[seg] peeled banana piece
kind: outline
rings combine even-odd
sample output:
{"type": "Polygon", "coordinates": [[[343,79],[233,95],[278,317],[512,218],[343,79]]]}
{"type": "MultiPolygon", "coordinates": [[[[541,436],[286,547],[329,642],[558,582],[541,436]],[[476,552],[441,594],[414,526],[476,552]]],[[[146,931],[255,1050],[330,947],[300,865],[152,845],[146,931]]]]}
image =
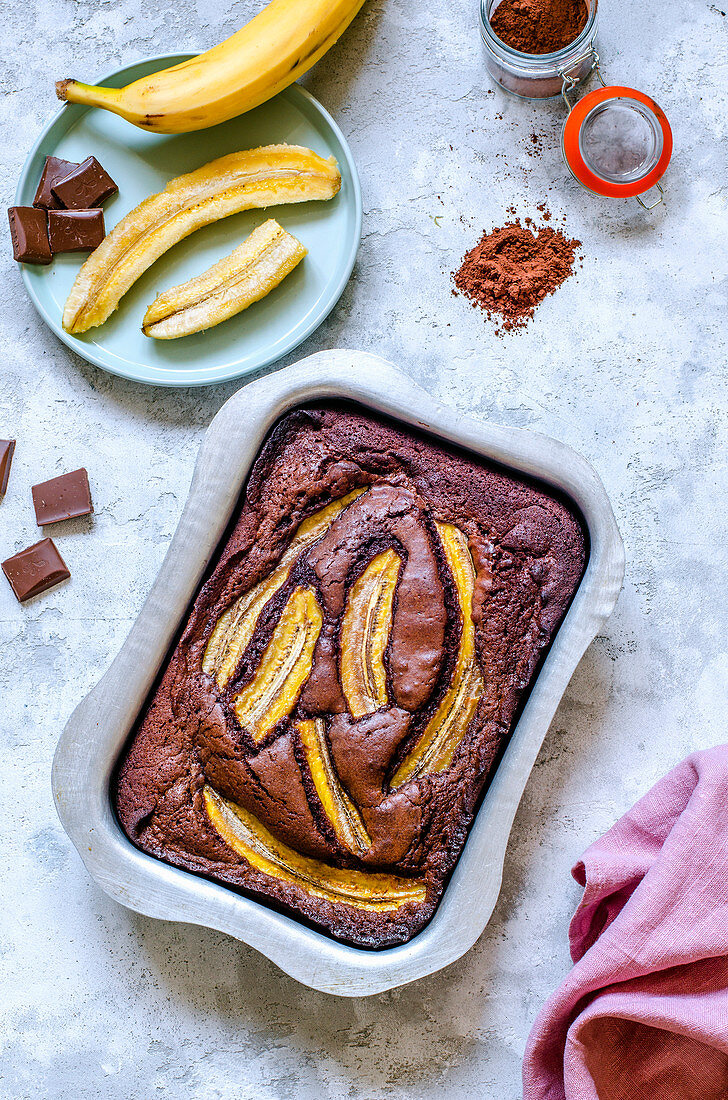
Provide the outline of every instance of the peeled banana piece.
{"type": "Polygon", "coordinates": [[[244,651],[250,642],[262,610],[288,578],[293,564],[301,553],[322,537],[342,510],[367,490],[357,489],[318,510],[299,525],[290,543],[273,572],[237,599],[218,619],[207,643],[202,662],[203,671],[215,679],[219,688],[224,688],[232,676],[244,651]]]}
{"type": "Polygon", "coordinates": [[[237,719],[256,742],[262,740],[280,721],[291,713],[297,701],[301,688],[311,671],[313,654],[323,621],[321,610],[314,594],[309,588],[297,587],[289,598],[252,680],[234,699],[233,706],[237,719]]]}
{"type": "Polygon", "coordinates": [[[373,559],[352,587],[342,623],[340,641],[342,686],[351,714],[357,718],[370,714],[388,703],[386,675],[384,656],[391,630],[393,601],[402,559],[391,549],[379,554],[373,559]]]}
{"type": "Polygon", "coordinates": [[[65,331],[76,335],[105,322],[135,281],[165,252],[199,228],[233,214],[250,209],[333,198],[340,188],[341,178],[335,159],[322,157],[311,150],[300,146],[271,145],[224,156],[170,182],[163,191],[149,197],[122,219],[81,267],[65,305],[62,324],[65,331]]]}
{"type": "Polygon", "coordinates": [[[391,780],[390,789],[395,790],[410,780],[442,771],[450,764],[473,716],[485,686],[478,664],[475,649],[475,632],[472,616],[472,600],[475,577],[475,572],[466,536],[455,525],[437,522],[437,530],[456,586],[462,622],[461,638],[453,677],[449,687],[413,748],[404,759],[391,780]]]}
{"type": "Polygon", "coordinates": [[[209,51],[175,66],[146,76],[120,89],[91,86],[72,80],[57,81],[56,90],[59,99],[107,109],[146,130],[159,133],[183,133],[215,125],[241,114],[268,100],[308,71],[338,39],[362,6],[363,0],[272,0],[263,10],[238,32],[209,51]]]}
{"type": "Polygon", "coordinates": [[[201,275],[160,294],[146,312],[142,325],[143,334],[160,339],[173,339],[209,329],[239,313],[268,294],[288,275],[307,254],[307,249],[272,218],[253,231],[240,246],[201,275]]]}
{"type": "Polygon", "coordinates": [[[328,746],[324,720],[318,718],[299,722],[296,726],[315,788],[323,809],[339,841],[347,847],[353,854],[361,856],[371,847],[371,840],[358,810],[344,789],[335,771],[328,746]]]}
{"type": "Polygon", "coordinates": [[[301,854],[290,848],[268,831],[262,823],[244,808],[224,798],[210,786],[203,788],[204,803],[210,822],[228,846],[257,870],[279,880],[296,886],[308,893],[331,902],[343,903],[362,910],[377,911],[395,910],[407,902],[422,903],[426,900],[425,883],[384,873],[338,868],[301,854]]]}

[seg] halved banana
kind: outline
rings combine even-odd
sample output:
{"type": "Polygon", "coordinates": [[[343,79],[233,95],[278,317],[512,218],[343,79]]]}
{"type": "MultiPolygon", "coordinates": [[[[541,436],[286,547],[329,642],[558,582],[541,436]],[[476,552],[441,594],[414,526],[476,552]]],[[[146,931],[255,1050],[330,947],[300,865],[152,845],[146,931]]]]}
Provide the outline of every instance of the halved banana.
{"type": "Polygon", "coordinates": [[[297,587],[290,596],[252,680],[234,699],[233,708],[240,724],[247,730],[255,741],[259,741],[293,710],[302,686],[311,671],[313,654],[323,621],[322,614],[314,593],[309,588],[297,587]]]}
{"type": "Polygon", "coordinates": [[[159,339],[174,339],[211,328],[239,313],[264,297],[280,284],[307,254],[306,248],[293,236],[289,234],[272,218],[253,231],[240,246],[201,275],[160,294],[148,308],[142,322],[142,330],[145,335],[159,339]]]}
{"type": "Polygon", "coordinates": [[[462,618],[462,631],[456,665],[451,685],[413,748],[403,761],[392,778],[390,789],[395,790],[412,779],[442,771],[449,765],[468,727],[484,689],[484,684],[475,653],[475,635],[472,617],[472,602],[475,574],[466,536],[456,526],[437,522],[437,528],[456,587],[462,618]]]}
{"type": "Polygon", "coordinates": [[[292,565],[301,553],[320,538],[325,533],[342,510],[367,490],[363,488],[351,492],[319,510],[300,524],[276,568],[270,575],[240,597],[221,615],[210,636],[202,661],[203,671],[209,675],[214,676],[219,687],[223,689],[232,676],[243,653],[252,638],[260,613],[288,578],[292,565]]]}
{"type": "Polygon", "coordinates": [[[152,195],[123,218],[81,267],[65,305],[62,325],[68,333],[80,333],[103,323],[117,307],[121,298],[151,264],[178,242],[201,227],[241,211],[281,204],[330,199],[339,191],[341,178],[335,159],[322,157],[311,150],[300,146],[274,145],[227,155],[171,181],[162,192],[152,195]]]}
{"type": "Polygon", "coordinates": [[[260,821],[242,807],[222,797],[213,788],[206,786],[203,791],[204,802],[210,822],[228,846],[256,869],[274,878],[301,888],[307,893],[333,903],[342,903],[362,910],[377,911],[393,910],[409,902],[422,904],[426,898],[426,888],[422,882],[400,878],[390,874],[337,868],[298,853],[273,836],[260,821]]]}
{"type": "Polygon", "coordinates": [[[371,847],[371,839],[357,808],[351,800],[339,780],[332,763],[323,719],[300,721],[296,725],[309,769],[318,797],[338,839],[354,854],[361,856],[371,847]]]}
{"type": "Polygon", "coordinates": [[[374,557],[352,588],[342,622],[340,641],[342,686],[351,714],[357,718],[374,712],[388,703],[386,676],[383,660],[391,629],[393,600],[402,561],[394,550],[390,549],[374,557]]]}

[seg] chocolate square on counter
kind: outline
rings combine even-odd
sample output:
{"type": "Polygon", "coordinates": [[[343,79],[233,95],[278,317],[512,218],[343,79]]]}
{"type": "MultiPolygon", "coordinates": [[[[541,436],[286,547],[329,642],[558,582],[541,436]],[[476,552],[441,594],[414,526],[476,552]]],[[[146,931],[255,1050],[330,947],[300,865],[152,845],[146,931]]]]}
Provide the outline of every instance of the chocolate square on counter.
{"type": "Polygon", "coordinates": [[[0,440],[0,498],[5,494],[7,487],[13,455],[15,447],[15,440],[0,440]]]}
{"type": "Polygon", "coordinates": [[[53,254],[80,251],[89,251],[95,249],[105,237],[105,231],[103,213],[99,208],[84,210],[49,210],[48,215],[48,225],[51,250],[53,254]]]}
{"type": "Polygon", "coordinates": [[[86,209],[100,206],[105,200],[118,191],[118,187],[94,156],[90,156],[60,180],[51,186],[52,193],[62,206],[69,209],[86,209]]]}
{"type": "Polygon", "coordinates": [[[32,487],[32,496],[38,526],[59,522],[68,519],[91,514],[93,510],[87,472],[85,468],[80,468],[32,487]]]}
{"type": "Polygon", "coordinates": [[[8,212],[14,259],[19,262],[43,264],[50,264],[52,256],[49,240],[46,210],[30,207],[9,207],[8,212]]]}
{"type": "Polygon", "coordinates": [[[45,591],[64,580],[70,578],[70,573],[51,538],[45,538],[2,562],[1,566],[19,603],[45,591]]]}
{"type": "Polygon", "coordinates": [[[52,195],[51,187],[79,166],[76,162],[72,162],[51,156],[47,156],[33,202],[34,207],[46,209],[57,209],[62,204],[52,195]]]}

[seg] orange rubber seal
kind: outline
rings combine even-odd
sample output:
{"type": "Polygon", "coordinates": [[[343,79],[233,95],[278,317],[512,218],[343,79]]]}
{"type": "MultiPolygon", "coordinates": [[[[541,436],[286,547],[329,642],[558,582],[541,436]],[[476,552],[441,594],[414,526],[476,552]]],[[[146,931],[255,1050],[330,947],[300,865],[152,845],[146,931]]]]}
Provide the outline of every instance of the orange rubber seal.
{"type": "Polygon", "coordinates": [[[609,86],[592,91],[582,98],[570,112],[563,129],[562,146],[565,159],[570,169],[577,180],[594,193],[610,197],[633,197],[646,192],[660,180],[668,165],[672,154],[673,142],[671,127],[662,109],[646,94],[631,88],[620,86],[609,86]],[[630,98],[645,105],[653,112],[662,131],[663,139],[662,153],[656,166],[642,178],[621,184],[605,180],[590,169],[584,160],[579,147],[579,137],[582,126],[587,116],[594,107],[606,100],[621,97],[630,98]]]}

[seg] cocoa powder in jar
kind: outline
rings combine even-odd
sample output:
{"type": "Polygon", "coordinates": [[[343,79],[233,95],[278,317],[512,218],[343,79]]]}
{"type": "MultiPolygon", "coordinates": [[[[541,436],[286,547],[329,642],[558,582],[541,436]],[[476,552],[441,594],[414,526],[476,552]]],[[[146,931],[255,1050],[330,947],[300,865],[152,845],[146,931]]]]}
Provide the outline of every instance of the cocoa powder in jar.
{"type": "Polygon", "coordinates": [[[578,37],[586,24],[588,17],[588,9],[584,0],[503,0],[490,15],[490,24],[493,31],[506,45],[520,52],[539,55],[555,52],[566,47],[578,37]]]}

